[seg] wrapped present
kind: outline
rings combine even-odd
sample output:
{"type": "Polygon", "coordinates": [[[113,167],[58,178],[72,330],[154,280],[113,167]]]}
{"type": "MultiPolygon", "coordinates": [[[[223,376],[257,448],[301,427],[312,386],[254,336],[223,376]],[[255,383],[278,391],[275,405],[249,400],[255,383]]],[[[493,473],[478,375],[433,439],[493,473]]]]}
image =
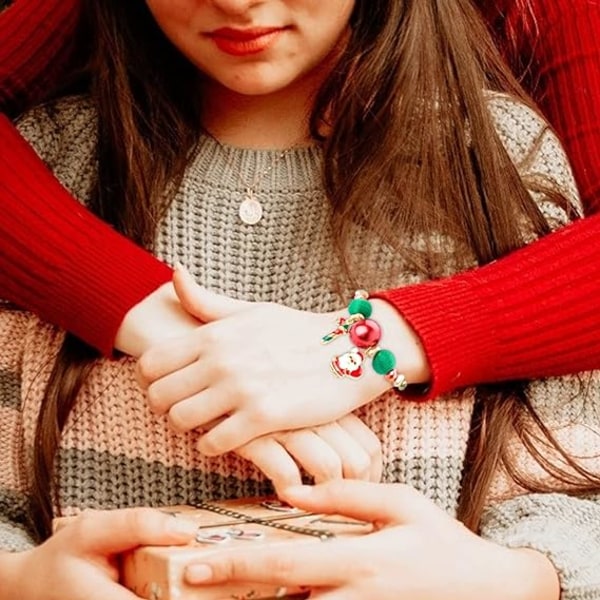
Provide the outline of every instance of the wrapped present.
{"type": "Polygon", "coordinates": [[[372,530],[372,525],[341,516],[321,515],[304,512],[272,498],[249,499],[203,503],[197,506],[176,506],[162,509],[178,518],[192,519],[199,526],[195,541],[185,546],[159,547],[141,547],[123,555],[122,568],[122,584],[146,600],[259,600],[289,598],[299,599],[308,597],[308,588],[286,589],[264,584],[242,583],[202,587],[187,585],[183,578],[183,570],[189,563],[203,559],[213,553],[226,551],[231,548],[245,548],[251,554],[258,546],[299,544],[317,540],[325,542],[335,537],[361,535],[372,530]]]}

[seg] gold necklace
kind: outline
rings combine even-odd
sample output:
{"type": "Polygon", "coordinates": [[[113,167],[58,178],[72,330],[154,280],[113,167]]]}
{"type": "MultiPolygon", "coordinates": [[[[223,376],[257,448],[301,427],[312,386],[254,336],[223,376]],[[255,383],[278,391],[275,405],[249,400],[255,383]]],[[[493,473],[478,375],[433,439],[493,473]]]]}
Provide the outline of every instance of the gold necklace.
{"type": "MultiPolygon", "coordinates": [[[[241,220],[248,225],[255,225],[262,219],[263,213],[263,209],[262,205],[256,196],[258,187],[260,183],[273,169],[295,146],[294,146],[283,151],[276,156],[265,171],[258,173],[250,184],[245,179],[238,171],[237,175],[238,179],[245,188],[245,196],[238,208],[238,213],[241,220]]],[[[229,158],[228,163],[232,163],[233,153],[230,149],[231,156],[229,158]]]]}
{"type": "MultiPolygon", "coordinates": [[[[286,154],[299,147],[305,139],[304,135],[300,141],[279,153],[271,162],[266,170],[257,174],[250,185],[238,171],[237,176],[239,182],[245,187],[245,196],[238,208],[238,214],[242,222],[248,225],[255,225],[262,219],[263,213],[263,206],[257,198],[257,188],[260,183],[285,156],[286,154]]],[[[226,167],[231,169],[235,157],[236,149],[230,146],[227,151],[227,155],[226,167]]],[[[205,134],[217,143],[221,150],[225,150],[224,146],[218,139],[218,138],[205,128],[203,128],[205,134]]]]}

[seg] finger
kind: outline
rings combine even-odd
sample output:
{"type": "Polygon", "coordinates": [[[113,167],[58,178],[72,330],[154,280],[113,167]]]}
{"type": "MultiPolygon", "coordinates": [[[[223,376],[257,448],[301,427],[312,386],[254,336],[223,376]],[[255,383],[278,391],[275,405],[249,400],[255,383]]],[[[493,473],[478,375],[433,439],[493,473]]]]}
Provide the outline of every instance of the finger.
{"type": "Polygon", "coordinates": [[[221,552],[198,562],[192,563],[185,569],[184,576],[187,582],[193,585],[202,584],[215,584],[233,581],[258,582],[284,587],[301,586],[340,586],[347,582],[348,576],[347,568],[355,562],[358,549],[346,540],[344,544],[338,544],[336,540],[323,542],[294,543],[291,548],[280,545],[276,547],[255,549],[250,554],[246,551],[221,552]]]}
{"type": "Polygon", "coordinates": [[[284,447],[271,436],[267,436],[253,440],[247,444],[237,449],[236,453],[251,462],[265,474],[268,479],[272,481],[276,491],[295,485],[301,485],[302,481],[299,467],[284,447]]]}
{"type": "Polygon", "coordinates": [[[338,425],[344,429],[364,450],[369,458],[369,473],[368,480],[375,482],[380,482],[383,468],[383,459],[381,443],[376,434],[359,418],[353,414],[349,414],[337,421],[338,425]]]}
{"type": "Polygon", "coordinates": [[[190,273],[181,266],[176,266],[173,276],[173,284],[178,298],[185,310],[195,317],[204,322],[209,322],[222,319],[248,307],[251,303],[238,300],[223,295],[217,294],[199,286],[194,280],[190,273]]]}
{"type": "MultiPolygon", "coordinates": [[[[207,456],[217,456],[236,449],[242,446],[252,440],[271,432],[267,426],[265,420],[255,419],[249,419],[244,412],[235,412],[220,422],[204,435],[200,439],[198,445],[200,452],[207,456]]],[[[213,415],[214,418],[219,415],[213,415]]]]}
{"type": "Polygon", "coordinates": [[[343,478],[369,480],[371,469],[371,458],[367,452],[362,446],[359,441],[355,438],[337,422],[335,422],[313,428],[314,433],[330,447],[339,458],[341,462],[342,472],[341,474],[343,478]]]}
{"type": "Polygon", "coordinates": [[[197,335],[187,335],[167,340],[151,348],[142,354],[136,365],[136,377],[142,389],[147,389],[151,384],[159,379],[184,368],[199,360],[201,353],[201,338],[197,335]]]}
{"type": "Polygon", "coordinates": [[[323,439],[312,430],[296,430],[275,435],[276,439],[313,478],[318,482],[341,478],[343,473],[341,456],[323,439]]]}
{"type": "Polygon", "coordinates": [[[175,517],[150,508],[129,508],[110,511],[86,511],[74,521],[73,526],[69,526],[59,532],[71,536],[73,546],[79,548],[82,552],[105,555],[115,554],[144,545],[176,545],[190,542],[196,534],[197,526],[194,522],[181,517],[175,517]]]}
{"type": "Polygon", "coordinates": [[[156,414],[164,414],[176,403],[191,397],[203,391],[209,386],[211,379],[210,371],[205,360],[197,360],[188,365],[156,380],[148,386],[146,394],[149,407],[156,414]]]}
{"type": "Polygon", "coordinates": [[[233,398],[223,394],[214,388],[210,388],[174,404],[168,411],[168,419],[169,423],[174,430],[178,432],[185,432],[200,428],[205,429],[210,423],[221,423],[224,416],[234,408],[233,398]]]}
{"type": "Polygon", "coordinates": [[[353,480],[336,480],[313,486],[303,486],[282,491],[282,498],[293,505],[312,512],[332,513],[340,513],[358,520],[383,524],[404,524],[418,522],[430,523],[451,518],[430,500],[410,486],[401,484],[378,484],[353,480]]]}

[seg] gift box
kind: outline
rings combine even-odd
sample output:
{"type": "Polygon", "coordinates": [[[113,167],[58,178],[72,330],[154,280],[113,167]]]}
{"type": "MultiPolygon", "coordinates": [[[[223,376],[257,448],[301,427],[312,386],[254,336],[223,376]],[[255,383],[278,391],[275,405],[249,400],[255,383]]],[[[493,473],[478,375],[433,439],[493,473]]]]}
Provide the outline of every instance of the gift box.
{"type": "Polygon", "coordinates": [[[235,583],[217,586],[200,587],[187,585],[183,578],[183,570],[189,563],[200,560],[214,553],[225,552],[233,548],[245,548],[250,554],[257,548],[266,545],[288,546],[319,540],[325,543],[335,537],[360,535],[372,531],[372,525],[341,516],[321,515],[304,512],[272,498],[257,498],[240,500],[202,503],[198,506],[180,506],[163,508],[176,518],[190,519],[199,526],[195,541],[185,546],[161,547],[141,547],[124,555],[122,562],[122,584],[146,600],[263,600],[279,598],[299,599],[308,597],[308,588],[283,589],[270,585],[247,583],[235,583]]]}

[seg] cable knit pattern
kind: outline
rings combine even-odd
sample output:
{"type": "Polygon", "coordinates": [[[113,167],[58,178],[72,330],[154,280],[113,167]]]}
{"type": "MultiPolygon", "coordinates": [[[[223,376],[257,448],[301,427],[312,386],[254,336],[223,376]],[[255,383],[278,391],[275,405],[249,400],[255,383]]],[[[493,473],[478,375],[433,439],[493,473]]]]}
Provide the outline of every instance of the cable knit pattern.
{"type": "MultiPolygon", "coordinates": [[[[332,289],[337,267],[332,259],[329,208],[320,181],[321,153],[319,146],[292,149],[274,163],[279,151],[235,149],[202,136],[177,195],[160,229],[156,253],[169,263],[185,263],[201,285],[240,299],[277,302],[302,310],[327,311],[344,306],[332,289]],[[237,213],[245,187],[237,172],[249,181],[264,171],[257,193],[265,211],[262,220],[252,227],[241,222],[237,213]]],[[[74,514],[86,507],[104,508],[198,502],[203,499],[269,493],[269,483],[252,465],[233,454],[215,458],[202,457],[196,449],[197,433],[174,434],[164,418],[151,414],[134,379],[132,359],[97,361],[63,433],[59,457],[59,490],[63,514],[74,514]]],[[[63,333],[28,313],[0,309],[0,428],[0,548],[17,549],[31,543],[23,527],[33,434],[43,392],[63,333]]],[[[390,393],[360,410],[360,415],[383,441],[384,481],[410,483],[453,515],[456,510],[474,400],[473,387],[433,403],[407,402],[390,393]]],[[[94,111],[85,99],[63,100],[56,108],[32,111],[20,122],[20,130],[62,182],[84,203],[88,196],[94,171],[94,111]]],[[[561,570],[565,598],[587,598],[581,590],[595,584],[589,570],[579,566],[580,554],[566,547],[564,535],[568,528],[542,528],[543,535],[517,512],[533,500],[514,488],[501,473],[497,475],[482,534],[501,543],[529,545],[549,553],[561,570]],[[506,529],[501,515],[515,514],[514,529],[506,529]]],[[[526,180],[543,178],[562,191],[579,209],[575,183],[559,143],[533,111],[504,96],[491,96],[490,107],[501,138],[526,180]]],[[[600,454],[598,413],[582,407],[600,403],[598,377],[593,373],[586,394],[581,394],[581,377],[558,378],[529,384],[529,398],[554,429],[577,428],[577,455],[600,454]]],[[[394,273],[382,286],[399,285],[419,279],[388,249],[367,243],[365,234],[357,228],[353,244],[385,273],[394,273]]],[[[571,513],[588,522],[587,541],[600,551],[600,509],[589,500],[583,509],[561,515],[567,524],[571,513]]],[[[585,502],[551,494],[542,498],[549,511],[540,511],[539,520],[552,523],[565,501],[581,507],[585,502]]],[[[565,212],[542,198],[538,198],[542,210],[556,228],[567,222],[565,212]]],[[[457,270],[450,257],[447,272],[457,270]]]]}

